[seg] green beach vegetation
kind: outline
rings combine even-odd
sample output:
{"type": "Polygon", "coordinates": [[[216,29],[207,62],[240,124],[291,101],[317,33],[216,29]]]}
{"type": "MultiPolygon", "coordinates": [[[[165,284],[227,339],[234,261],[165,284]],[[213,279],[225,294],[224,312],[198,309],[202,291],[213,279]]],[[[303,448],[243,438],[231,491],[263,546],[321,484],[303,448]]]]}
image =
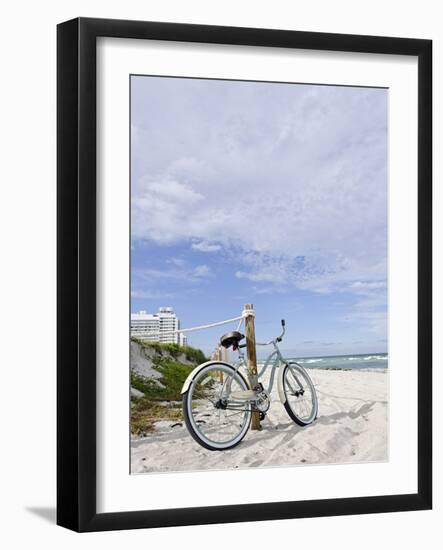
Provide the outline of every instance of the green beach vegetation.
{"type": "Polygon", "coordinates": [[[208,360],[201,350],[188,346],[181,346],[177,344],[163,344],[155,342],[145,342],[132,337],[131,344],[140,346],[155,373],[152,377],[144,376],[131,367],[131,388],[136,391],[131,391],[131,433],[135,436],[144,436],[153,431],[155,422],[161,420],[171,421],[171,425],[182,420],[181,396],[180,392],[184,382],[191,371],[198,365],[208,360]]]}
{"type": "Polygon", "coordinates": [[[186,345],[182,346],[177,344],[171,343],[147,342],[134,337],[130,339],[147,349],[151,349],[156,351],[161,356],[170,354],[173,357],[178,358],[183,355],[185,355],[186,359],[196,364],[196,365],[206,361],[207,359],[203,352],[199,349],[186,345]]]}

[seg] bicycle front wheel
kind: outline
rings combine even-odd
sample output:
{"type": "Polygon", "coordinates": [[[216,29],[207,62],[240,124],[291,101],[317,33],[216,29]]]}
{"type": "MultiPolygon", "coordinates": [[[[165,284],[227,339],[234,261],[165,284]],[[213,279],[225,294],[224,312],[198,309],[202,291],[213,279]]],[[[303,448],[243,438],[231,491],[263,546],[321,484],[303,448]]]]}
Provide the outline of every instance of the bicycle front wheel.
{"type": "Polygon", "coordinates": [[[297,364],[291,363],[284,366],[279,383],[280,397],[288,414],[294,422],[301,426],[305,426],[310,424],[316,419],[318,411],[318,402],[315,388],[309,376],[304,368],[297,364]]]}
{"type": "Polygon", "coordinates": [[[238,444],[246,434],[251,420],[251,392],[243,376],[231,366],[227,364],[214,362],[202,368],[196,375],[192,381],[187,392],[183,393],[183,408],[185,423],[192,437],[202,446],[210,450],[224,450],[232,448],[238,444]]]}

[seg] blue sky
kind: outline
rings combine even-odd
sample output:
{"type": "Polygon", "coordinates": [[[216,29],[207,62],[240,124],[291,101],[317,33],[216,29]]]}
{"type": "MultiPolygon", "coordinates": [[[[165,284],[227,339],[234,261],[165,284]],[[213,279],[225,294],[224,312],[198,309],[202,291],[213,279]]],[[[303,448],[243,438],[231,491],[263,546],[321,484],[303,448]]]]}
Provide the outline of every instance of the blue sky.
{"type": "MultiPolygon", "coordinates": [[[[387,90],[381,89],[132,76],[131,89],[131,310],[156,311],[159,306],[173,306],[184,328],[240,315],[244,303],[255,304],[257,339],[269,339],[279,332],[280,318],[286,318],[287,332],[282,348],[292,355],[328,355],[387,351],[387,90]]],[[[188,342],[208,352],[213,349],[225,327],[190,334],[188,342]]]]}

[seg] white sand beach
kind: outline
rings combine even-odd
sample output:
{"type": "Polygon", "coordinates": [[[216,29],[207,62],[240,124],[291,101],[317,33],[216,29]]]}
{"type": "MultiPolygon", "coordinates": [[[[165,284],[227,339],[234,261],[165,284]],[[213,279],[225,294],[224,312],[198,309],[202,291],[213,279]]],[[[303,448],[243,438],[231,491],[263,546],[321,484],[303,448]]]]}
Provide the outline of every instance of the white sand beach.
{"type": "Polygon", "coordinates": [[[260,431],[249,431],[238,447],[225,451],[209,451],[197,444],[189,434],[183,422],[175,423],[168,421],[157,422],[156,431],[143,438],[133,440],[131,444],[131,473],[204,470],[278,466],[304,464],[347,463],[382,461],[388,460],[388,369],[360,370],[331,370],[309,369],[309,373],[316,387],[319,404],[318,418],[312,425],[302,428],[292,422],[279,400],[276,386],[272,393],[272,404],[260,431]]]}

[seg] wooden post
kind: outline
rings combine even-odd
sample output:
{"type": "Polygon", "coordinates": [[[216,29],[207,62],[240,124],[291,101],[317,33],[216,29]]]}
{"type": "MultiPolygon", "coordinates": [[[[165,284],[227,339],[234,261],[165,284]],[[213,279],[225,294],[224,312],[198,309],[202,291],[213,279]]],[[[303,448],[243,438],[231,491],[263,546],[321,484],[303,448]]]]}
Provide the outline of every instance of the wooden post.
{"type": "MultiPolygon", "coordinates": [[[[255,320],[253,315],[250,315],[245,318],[245,331],[247,350],[248,364],[248,372],[251,389],[258,383],[256,350],[255,327],[255,320]]],[[[260,418],[259,411],[252,412],[251,430],[261,430],[260,418]]],[[[253,310],[253,304],[245,304],[244,311],[253,310]]]]}

